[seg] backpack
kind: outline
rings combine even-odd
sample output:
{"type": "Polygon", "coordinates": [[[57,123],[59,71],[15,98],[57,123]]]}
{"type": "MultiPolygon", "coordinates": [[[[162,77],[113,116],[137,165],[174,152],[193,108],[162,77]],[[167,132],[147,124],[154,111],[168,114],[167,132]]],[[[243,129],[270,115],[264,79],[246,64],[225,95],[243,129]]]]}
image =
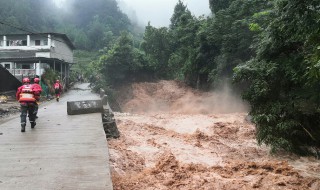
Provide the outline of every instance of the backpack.
{"type": "Polygon", "coordinates": [[[59,83],[55,83],[54,85],[54,89],[57,90],[61,89],[60,88],[60,87],[59,83]]]}
{"type": "Polygon", "coordinates": [[[55,94],[59,94],[60,92],[60,84],[59,83],[55,83],[54,86],[55,94]]]}
{"type": "Polygon", "coordinates": [[[34,93],[32,89],[32,86],[30,85],[23,85],[23,87],[20,94],[19,98],[19,102],[35,102],[35,98],[34,93]]]}

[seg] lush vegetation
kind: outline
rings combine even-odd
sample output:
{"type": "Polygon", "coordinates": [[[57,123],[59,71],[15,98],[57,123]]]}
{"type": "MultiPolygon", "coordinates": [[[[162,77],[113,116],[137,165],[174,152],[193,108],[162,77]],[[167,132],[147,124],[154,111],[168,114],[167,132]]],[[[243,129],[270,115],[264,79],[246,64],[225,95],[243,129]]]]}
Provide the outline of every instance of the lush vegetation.
{"type": "Polygon", "coordinates": [[[307,153],[310,147],[319,147],[320,139],[320,62],[320,35],[320,6],[319,1],[282,0],[276,2],[271,14],[266,16],[269,21],[268,27],[263,30],[257,39],[256,46],[257,55],[249,61],[242,65],[237,66],[235,77],[237,80],[246,81],[250,83],[249,89],[245,92],[244,96],[250,103],[252,107],[251,114],[255,123],[257,124],[257,138],[259,143],[265,143],[272,146],[275,149],[283,148],[287,150],[302,153],[307,153]]]}
{"type": "MultiPolygon", "coordinates": [[[[234,87],[243,92],[243,96],[251,105],[250,113],[257,126],[257,139],[260,144],[264,143],[271,146],[273,150],[283,149],[302,154],[309,153],[320,146],[320,6],[320,2],[316,0],[209,0],[210,8],[213,12],[210,16],[195,17],[181,0],[177,2],[172,15],[170,26],[158,28],[148,24],[142,35],[136,32],[137,26],[133,26],[128,18],[118,8],[115,0],[68,0],[65,5],[63,14],[57,14],[58,9],[54,9],[50,1],[36,0],[18,0],[12,1],[0,0],[0,20],[35,31],[53,31],[65,33],[69,36],[78,49],[75,53],[77,64],[76,70],[83,73],[98,88],[102,87],[108,89],[124,83],[160,79],[175,79],[182,80],[191,86],[201,89],[207,90],[218,87],[225,82],[234,82],[234,87]],[[32,10],[42,10],[37,13],[32,10]]],[[[0,32],[18,32],[13,27],[1,26],[0,32]]]]}
{"type": "Polygon", "coordinates": [[[0,29],[0,33],[52,32],[58,32],[67,34],[77,48],[83,50],[98,50],[107,46],[113,41],[116,36],[119,36],[122,30],[126,30],[131,31],[133,28],[127,16],[120,11],[115,0],[66,0],[60,8],[56,6],[53,0],[13,0],[15,1],[0,0],[0,21],[10,25],[1,25],[0,29]]]}

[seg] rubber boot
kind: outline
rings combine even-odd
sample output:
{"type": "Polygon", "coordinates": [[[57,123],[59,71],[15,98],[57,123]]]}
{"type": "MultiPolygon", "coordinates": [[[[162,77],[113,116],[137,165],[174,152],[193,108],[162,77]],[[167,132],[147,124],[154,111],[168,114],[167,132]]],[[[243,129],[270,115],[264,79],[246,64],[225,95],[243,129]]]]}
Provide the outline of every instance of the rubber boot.
{"type": "Polygon", "coordinates": [[[25,132],[25,128],[26,124],[21,124],[21,132],[25,132]]]}
{"type": "Polygon", "coordinates": [[[36,125],[36,122],[30,122],[32,130],[36,125]]]}

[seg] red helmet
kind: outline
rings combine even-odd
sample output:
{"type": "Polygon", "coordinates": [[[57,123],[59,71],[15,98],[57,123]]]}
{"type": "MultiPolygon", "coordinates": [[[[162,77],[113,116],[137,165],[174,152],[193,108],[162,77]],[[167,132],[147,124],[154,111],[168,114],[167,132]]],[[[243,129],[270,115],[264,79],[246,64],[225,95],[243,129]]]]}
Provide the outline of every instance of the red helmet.
{"type": "Polygon", "coordinates": [[[22,82],[25,83],[30,83],[30,79],[26,77],[27,78],[23,78],[22,82]]]}
{"type": "Polygon", "coordinates": [[[40,79],[38,78],[34,78],[34,83],[39,83],[40,81],[40,79]]]}

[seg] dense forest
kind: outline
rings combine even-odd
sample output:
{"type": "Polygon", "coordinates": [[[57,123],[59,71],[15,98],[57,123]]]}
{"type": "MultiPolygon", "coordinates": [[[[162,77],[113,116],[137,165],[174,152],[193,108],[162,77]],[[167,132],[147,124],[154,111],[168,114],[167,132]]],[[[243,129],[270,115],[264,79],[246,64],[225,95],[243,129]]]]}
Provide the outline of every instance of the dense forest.
{"type": "Polygon", "coordinates": [[[250,103],[251,107],[250,115],[257,128],[257,139],[259,143],[271,146],[274,151],[282,149],[301,154],[316,152],[320,145],[320,2],[316,0],[209,0],[210,8],[212,12],[210,16],[195,17],[182,0],[178,0],[172,14],[170,26],[157,28],[149,24],[143,29],[132,24],[127,16],[121,12],[115,0],[68,0],[59,10],[51,0],[18,0],[12,1],[0,0],[0,29],[0,33],[39,32],[55,32],[66,33],[76,46],[77,68],[100,88],[112,89],[114,86],[128,82],[163,79],[175,79],[183,81],[193,87],[204,90],[214,89],[227,82],[234,83],[234,88],[241,91],[244,99],[250,103]]]}

